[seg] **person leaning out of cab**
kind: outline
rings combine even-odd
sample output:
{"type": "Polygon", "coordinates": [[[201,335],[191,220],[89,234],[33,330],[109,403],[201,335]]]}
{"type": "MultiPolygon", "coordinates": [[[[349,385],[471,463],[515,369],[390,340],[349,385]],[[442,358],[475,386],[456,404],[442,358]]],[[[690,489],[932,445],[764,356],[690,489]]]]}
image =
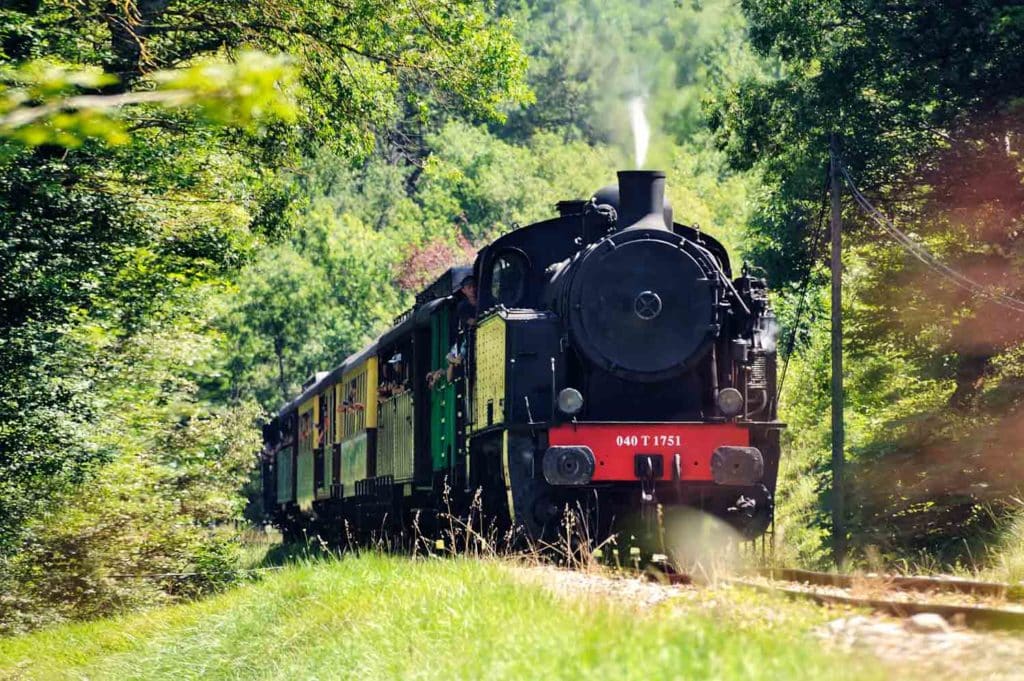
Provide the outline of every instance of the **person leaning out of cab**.
{"type": "Polygon", "coordinates": [[[439,389],[447,383],[453,382],[462,376],[462,366],[466,351],[466,346],[469,329],[475,326],[478,302],[476,280],[471,273],[462,280],[459,291],[461,298],[456,308],[456,313],[458,320],[458,338],[446,356],[447,368],[434,370],[427,375],[427,383],[429,387],[439,389]]]}

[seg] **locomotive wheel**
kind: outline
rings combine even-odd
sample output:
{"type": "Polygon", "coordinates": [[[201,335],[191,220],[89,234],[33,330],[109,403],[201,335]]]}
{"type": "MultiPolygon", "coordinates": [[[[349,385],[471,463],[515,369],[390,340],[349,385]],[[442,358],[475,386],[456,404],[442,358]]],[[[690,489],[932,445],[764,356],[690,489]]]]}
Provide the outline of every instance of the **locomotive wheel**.
{"type": "Polygon", "coordinates": [[[515,511],[515,522],[517,529],[521,529],[528,543],[535,543],[552,540],[556,532],[560,515],[560,508],[552,498],[550,487],[544,481],[533,479],[526,479],[517,484],[513,482],[512,499],[515,511]]]}
{"type": "Polygon", "coordinates": [[[534,457],[539,455],[534,450],[532,439],[527,437],[514,436],[509,438],[509,451],[506,464],[508,468],[509,496],[511,501],[514,521],[514,537],[524,540],[527,545],[551,540],[555,535],[560,517],[560,508],[555,499],[550,485],[540,477],[534,477],[534,457]]]}

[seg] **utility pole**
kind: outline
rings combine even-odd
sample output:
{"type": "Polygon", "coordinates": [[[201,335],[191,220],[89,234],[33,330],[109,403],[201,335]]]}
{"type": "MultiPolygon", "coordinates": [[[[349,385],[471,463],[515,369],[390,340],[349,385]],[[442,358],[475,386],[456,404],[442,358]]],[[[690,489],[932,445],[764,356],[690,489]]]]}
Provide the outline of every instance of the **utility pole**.
{"type": "Polygon", "coordinates": [[[842,346],[842,308],[841,215],[839,159],[837,134],[833,133],[830,138],[831,270],[831,317],[832,401],[832,499],[833,555],[837,567],[842,567],[846,556],[846,530],[844,500],[844,404],[842,346]]]}

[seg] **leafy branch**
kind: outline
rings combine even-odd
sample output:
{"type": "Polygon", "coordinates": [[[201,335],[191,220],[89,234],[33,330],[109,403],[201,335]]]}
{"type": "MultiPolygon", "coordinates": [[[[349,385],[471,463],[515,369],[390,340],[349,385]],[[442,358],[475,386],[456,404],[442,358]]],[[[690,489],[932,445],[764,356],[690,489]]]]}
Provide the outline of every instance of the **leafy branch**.
{"type": "Polygon", "coordinates": [[[78,69],[51,62],[34,62],[0,73],[0,137],[27,146],[50,144],[68,147],[79,147],[87,138],[96,137],[110,144],[124,144],[130,137],[118,114],[127,107],[154,105],[166,108],[194,107],[209,122],[244,128],[271,121],[293,122],[296,118],[296,71],[287,59],[253,51],[241,52],[233,62],[205,61],[183,69],[157,71],[147,77],[151,89],[112,94],[80,93],[82,89],[96,90],[115,82],[115,78],[96,69],[78,69]]]}

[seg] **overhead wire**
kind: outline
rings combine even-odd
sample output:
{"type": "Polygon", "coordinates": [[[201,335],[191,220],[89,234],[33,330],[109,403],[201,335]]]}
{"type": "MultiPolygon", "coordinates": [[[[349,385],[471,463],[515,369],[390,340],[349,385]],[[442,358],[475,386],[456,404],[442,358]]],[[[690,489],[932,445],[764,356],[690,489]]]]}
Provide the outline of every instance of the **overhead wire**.
{"type": "MultiPolygon", "coordinates": [[[[847,184],[858,206],[902,247],[931,269],[959,287],[983,296],[1011,310],[1024,314],[1024,301],[993,290],[945,264],[912,237],[901,230],[867,199],[859,189],[841,160],[837,157],[837,167],[847,184]]],[[[818,220],[818,233],[812,245],[811,254],[812,261],[800,287],[800,295],[793,324],[786,343],[785,357],[776,395],[776,403],[780,399],[788,370],[789,360],[795,345],[796,336],[801,327],[801,321],[814,265],[824,237],[828,232],[824,219],[828,201],[823,201],[818,220]]],[[[829,174],[826,172],[826,188],[829,174]]]]}
{"type": "Polygon", "coordinates": [[[945,264],[913,238],[901,230],[868,200],[858,188],[841,160],[837,159],[837,165],[849,188],[857,204],[902,247],[931,269],[941,275],[947,280],[961,288],[985,297],[1002,306],[1024,315],[1024,301],[993,290],[945,264]]]}
{"type": "Polygon", "coordinates": [[[824,184],[822,191],[823,199],[817,222],[817,232],[814,236],[811,246],[810,256],[811,260],[800,287],[800,295],[792,326],[785,347],[785,355],[775,397],[775,402],[777,405],[780,399],[788,370],[789,361],[795,344],[796,336],[801,327],[801,318],[803,314],[810,282],[818,254],[827,233],[824,218],[828,204],[826,191],[829,179],[828,169],[826,168],[824,184]]]}

